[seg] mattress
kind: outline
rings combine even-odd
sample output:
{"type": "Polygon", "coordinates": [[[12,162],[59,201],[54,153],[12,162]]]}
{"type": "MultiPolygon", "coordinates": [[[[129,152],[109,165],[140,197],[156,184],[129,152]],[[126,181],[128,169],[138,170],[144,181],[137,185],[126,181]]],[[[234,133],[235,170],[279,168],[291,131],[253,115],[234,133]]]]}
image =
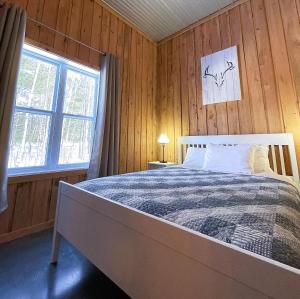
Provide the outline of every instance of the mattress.
{"type": "Polygon", "coordinates": [[[177,166],[159,169],[101,178],[78,183],[77,187],[158,217],[220,240],[261,255],[300,269],[300,192],[292,182],[280,180],[275,177],[209,172],[183,168],[184,167],[177,166]]]}

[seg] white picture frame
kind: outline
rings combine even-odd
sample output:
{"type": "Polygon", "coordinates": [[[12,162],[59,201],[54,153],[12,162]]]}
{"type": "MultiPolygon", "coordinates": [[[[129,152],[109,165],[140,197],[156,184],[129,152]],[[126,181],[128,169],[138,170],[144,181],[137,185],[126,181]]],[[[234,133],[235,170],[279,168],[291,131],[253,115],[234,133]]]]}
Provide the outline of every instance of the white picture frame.
{"type": "Polygon", "coordinates": [[[203,57],[201,57],[201,69],[202,91],[202,95],[203,105],[205,105],[241,100],[241,91],[240,84],[239,67],[237,49],[237,45],[232,47],[228,48],[203,57]]]}

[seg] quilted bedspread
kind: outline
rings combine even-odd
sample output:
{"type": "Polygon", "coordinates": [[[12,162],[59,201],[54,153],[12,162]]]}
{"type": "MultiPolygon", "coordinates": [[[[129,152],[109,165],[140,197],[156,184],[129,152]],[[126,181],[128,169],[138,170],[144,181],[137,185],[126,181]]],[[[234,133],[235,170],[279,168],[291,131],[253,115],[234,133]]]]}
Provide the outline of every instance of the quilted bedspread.
{"type": "Polygon", "coordinates": [[[81,188],[126,205],[167,220],[231,244],[300,269],[300,194],[296,187],[289,183],[272,178],[251,175],[229,174],[210,172],[188,169],[177,166],[160,169],[133,173],[96,179],[80,183],[76,185],[81,188]]]}

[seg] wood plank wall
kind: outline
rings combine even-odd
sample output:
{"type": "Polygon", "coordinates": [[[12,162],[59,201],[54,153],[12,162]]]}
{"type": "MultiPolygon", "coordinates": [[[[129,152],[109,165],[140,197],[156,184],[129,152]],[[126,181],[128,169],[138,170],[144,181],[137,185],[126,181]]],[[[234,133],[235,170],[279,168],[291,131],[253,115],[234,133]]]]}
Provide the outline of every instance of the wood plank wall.
{"type": "MultiPolygon", "coordinates": [[[[121,125],[120,130],[120,173],[145,169],[147,161],[156,159],[162,153],[156,143],[157,134],[167,133],[172,142],[167,147],[167,159],[172,161],[177,159],[176,137],[183,135],[230,134],[293,132],[296,141],[298,160],[300,166],[300,120],[299,116],[300,100],[300,30],[299,26],[300,5],[299,0],[249,0],[185,32],[157,45],[101,4],[93,0],[9,0],[26,8],[29,16],[57,30],[100,50],[115,54],[119,60],[121,125]],[[232,45],[238,45],[239,52],[242,92],[242,101],[206,106],[201,105],[201,83],[199,75],[199,60],[201,56],[223,49],[232,45]]],[[[50,174],[47,178],[23,177],[21,181],[12,178],[9,185],[10,209],[0,215],[0,241],[4,240],[52,225],[55,202],[55,189],[58,177],[50,174]]],[[[95,68],[99,65],[99,55],[92,51],[28,21],[26,36],[28,41],[57,54],[95,68]]],[[[74,183],[83,179],[82,175],[67,173],[59,177],[74,183]]]]}
{"type": "MultiPolygon", "coordinates": [[[[189,30],[159,43],[158,48],[158,79],[157,88],[158,122],[158,133],[167,133],[172,143],[166,147],[168,160],[173,161],[177,159],[177,151],[176,138],[182,135],[236,134],[290,132],[294,134],[296,145],[299,167],[300,165],[300,119],[299,115],[300,101],[300,25],[299,21],[300,9],[299,1],[291,0],[249,0],[228,10],[217,16],[195,26],[189,30]],[[237,45],[239,53],[241,83],[242,91],[242,100],[238,101],[206,106],[202,105],[202,95],[200,75],[200,57],[233,45],[237,45]]],[[[158,147],[158,154],[161,154],[158,147]]]]}
{"type": "Polygon", "coordinates": [[[13,239],[38,231],[51,227],[54,219],[57,199],[58,185],[60,180],[73,184],[84,180],[86,176],[86,170],[77,170],[75,171],[68,171],[29,175],[9,178],[8,191],[8,209],[2,213],[0,213],[0,243],[6,242],[13,239]]]}
{"type": "MultiPolygon", "coordinates": [[[[121,118],[120,133],[120,173],[137,170],[146,169],[148,161],[156,159],[156,120],[155,110],[156,82],[156,59],[157,45],[136,29],[122,19],[99,1],[86,0],[10,0],[5,2],[14,3],[25,8],[29,17],[33,18],[54,29],[101,51],[111,53],[117,56],[119,64],[119,89],[121,118]]],[[[21,181],[16,178],[10,179],[9,190],[9,209],[0,215],[0,242],[6,241],[39,230],[50,227],[53,223],[56,200],[57,184],[59,179],[74,183],[84,179],[83,175],[67,172],[58,175],[49,174],[36,176],[22,176],[21,181]]],[[[28,20],[26,34],[27,41],[35,45],[72,60],[94,68],[99,69],[100,55],[96,52],[79,45],[28,20]]]]}

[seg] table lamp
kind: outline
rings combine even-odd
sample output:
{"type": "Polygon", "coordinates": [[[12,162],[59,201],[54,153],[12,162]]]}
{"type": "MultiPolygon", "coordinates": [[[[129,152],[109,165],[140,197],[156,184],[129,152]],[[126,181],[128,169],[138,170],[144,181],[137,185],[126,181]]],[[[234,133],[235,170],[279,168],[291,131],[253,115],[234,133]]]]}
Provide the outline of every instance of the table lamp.
{"type": "Polygon", "coordinates": [[[162,145],[163,151],[163,159],[159,162],[163,163],[167,163],[168,162],[164,160],[164,153],[165,145],[169,143],[169,139],[167,135],[165,134],[161,134],[159,138],[158,139],[158,143],[162,145]]]}

